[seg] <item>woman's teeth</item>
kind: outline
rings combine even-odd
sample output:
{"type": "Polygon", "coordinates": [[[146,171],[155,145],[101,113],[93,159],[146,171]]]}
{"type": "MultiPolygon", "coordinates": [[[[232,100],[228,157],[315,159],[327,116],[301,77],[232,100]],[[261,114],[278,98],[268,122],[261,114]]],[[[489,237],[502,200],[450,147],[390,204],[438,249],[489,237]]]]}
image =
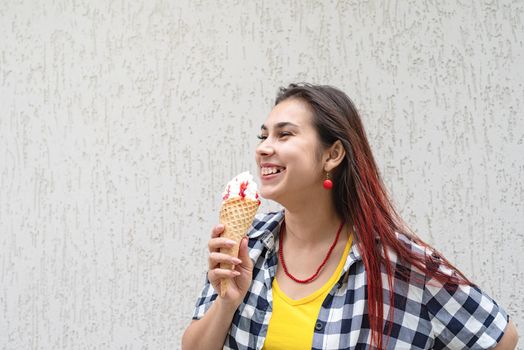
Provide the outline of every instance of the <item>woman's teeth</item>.
{"type": "Polygon", "coordinates": [[[273,174],[278,173],[281,171],[281,168],[275,168],[273,167],[269,168],[263,167],[265,168],[261,168],[261,174],[264,175],[269,175],[273,174]]]}

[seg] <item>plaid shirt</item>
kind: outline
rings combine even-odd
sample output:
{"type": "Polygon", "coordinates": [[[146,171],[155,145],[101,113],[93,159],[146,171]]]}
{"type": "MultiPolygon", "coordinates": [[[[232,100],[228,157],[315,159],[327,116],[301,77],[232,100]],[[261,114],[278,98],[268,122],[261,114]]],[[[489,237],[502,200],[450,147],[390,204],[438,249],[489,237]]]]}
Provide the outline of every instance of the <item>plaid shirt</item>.
{"type": "MultiPolygon", "coordinates": [[[[404,274],[395,276],[393,281],[394,291],[394,317],[389,340],[387,344],[388,349],[487,349],[492,347],[501,339],[508,320],[505,311],[488,296],[476,287],[462,285],[445,288],[435,280],[429,280],[414,269],[398,262],[394,253],[390,253],[390,258],[404,274]]],[[[275,245],[284,213],[280,212],[257,215],[249,232],[250,257],[254,261],[253,282],[243,302],[235,312],[231,327],[225,340],[224,349],[258,350],[263,348],[272,312],[272,282],[276,272],[278,259],[275,245]]],[[[338,281],[323,302],[313,332],[313,349],[369,349],[370,336],[366,292],[366,272],[358,248],[353,245],[338,281]]],[[[197,301],[193,319],[200,319],[218,296],[207,279],[205,285],[197,301]]],[[[384,316],[389,314],[389,293],[387,275],[383,271],[384,305],[384,316]]],[[[400,234],[398,238],[414,251],[424,254],[429,252],[400,234]]]]}

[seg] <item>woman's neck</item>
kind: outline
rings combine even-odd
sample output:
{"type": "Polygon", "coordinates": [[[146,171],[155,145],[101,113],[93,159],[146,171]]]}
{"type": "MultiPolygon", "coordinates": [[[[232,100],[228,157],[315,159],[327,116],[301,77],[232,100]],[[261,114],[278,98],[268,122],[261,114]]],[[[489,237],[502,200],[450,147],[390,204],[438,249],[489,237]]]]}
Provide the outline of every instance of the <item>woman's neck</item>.
{"type": "Polygon", "coordinates": [[[341,223],[341,219],[336,213],[334,206],[329,204],[319,205],[321,203],[317,203],[303,205],[298,208],[285,208],[286,241],[291,245],[300,249],[308,249],[314,246],[330,244],[333,240],[341,223]]]}

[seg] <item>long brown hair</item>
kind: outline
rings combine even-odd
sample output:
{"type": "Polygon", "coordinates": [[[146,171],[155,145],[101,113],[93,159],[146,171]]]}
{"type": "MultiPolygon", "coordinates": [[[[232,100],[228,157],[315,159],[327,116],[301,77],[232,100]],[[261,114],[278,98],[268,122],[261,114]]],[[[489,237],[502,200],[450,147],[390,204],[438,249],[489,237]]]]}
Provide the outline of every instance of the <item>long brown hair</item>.
{"type": "MultiPolygon", "coordinates": [[[[335,170],[333,176],[333,197],[337,214],[346,222],[355,227],[355,241],[360,251],[367,275],[368,313],[371,335],[371,344],[382,350],[384,346],[382,336],[384,325],[383,290],[381,274],[382,267],[388,275],[390,305],[394,305],[393,288],[393,277],[395,272],[388,254],[388,250],[394,252],[400,260],[417,268],[427,276],[445,284],[472,284],[469,280],[440,254],[431,248],[432,254],[425,256],[415,253],[398,240],[396,233],[402,233],[421,246],[430,247],[417,237],[404,222],[395,209],[387,193],[371,151],[361,119],[353,103],[345,93],[331,86],[300,83],[281,88],[276,98],[275,105],[287,99],[296,98],[306,102],[312,110],[314,123],[323,147],[330,147],[337,139],[342,143],[346,153],[345,159],[335,170]],[[457,273],[449,275],[436,268],[436,264],[442,265],[457,273]]],[[[392,322],[388,322],[386,333],[389,339],[392,322]]],[[[388,318],[393,321],[393,311],[388,318]]]]}

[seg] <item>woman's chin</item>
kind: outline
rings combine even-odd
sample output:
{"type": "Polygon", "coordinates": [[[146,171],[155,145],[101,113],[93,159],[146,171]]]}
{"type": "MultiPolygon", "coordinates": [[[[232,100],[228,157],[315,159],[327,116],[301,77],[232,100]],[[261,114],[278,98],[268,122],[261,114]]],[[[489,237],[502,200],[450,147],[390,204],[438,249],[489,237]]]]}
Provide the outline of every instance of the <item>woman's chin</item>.
{"type": "Polygon", "coordinates": [[[264,185],[263,187],[259,188],[259,194],[263,199],[270,200],[278,202],[278,191],[276,191],[273,189],[266,188],[264,185]]]}
{"type": "Polygon", "coordinates": [[[272,196],[272,192],[270,191],[264,190],[260,188],[259,190],[259,194],[261,198],[268,200],[274,200],[272,196]]]}

